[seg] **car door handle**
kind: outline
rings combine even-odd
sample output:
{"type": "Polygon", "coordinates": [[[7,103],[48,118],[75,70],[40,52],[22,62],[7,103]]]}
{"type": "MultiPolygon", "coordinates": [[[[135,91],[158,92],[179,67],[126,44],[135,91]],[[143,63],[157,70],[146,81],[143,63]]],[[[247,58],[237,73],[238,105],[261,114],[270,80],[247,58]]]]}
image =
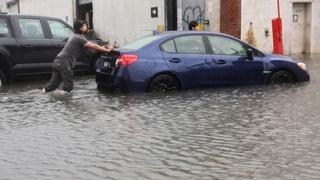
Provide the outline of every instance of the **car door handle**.
{"type": "Polygon", "coordinates": [[[64,45],[55,45],[55,47],[60,48],[64,47],[64,45]]]}
{"type": "Polygon", "coordinates": [[[226,64],[226,61],[224,60],[217,60],[216,63],[217,64],[223,65],[221,64],[226,64]]]}
{"type": "Polygon", "coordinates": [[[178,58],[173,58],[168,61],[172,63],[178,63],[182,61],[178,58]]]}

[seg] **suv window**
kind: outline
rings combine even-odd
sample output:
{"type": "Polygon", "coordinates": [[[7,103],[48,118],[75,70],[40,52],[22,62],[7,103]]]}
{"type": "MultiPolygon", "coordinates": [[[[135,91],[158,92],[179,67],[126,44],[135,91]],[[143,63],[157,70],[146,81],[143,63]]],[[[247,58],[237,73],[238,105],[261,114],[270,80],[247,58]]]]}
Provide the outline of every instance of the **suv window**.
{"type": "Polygon", "coordinates": [[[0,19],[0,37],[8,37],[10,36],[10,32],[9,29],[8,24],[5,19],[0,19]]]}
{"type": "Polygon", "coordinates": [[[184,36],[176,38],[175,39],[176,48],[178,53],[195,54],[206,54],[206,50],[205,45],[203,39],[201,35],[192,35],[188,36],[184,36]]]}
{"type": "Polygon", "coordinates": [[[52,20],[48,20],[48,23],[52,34],[52,38],[55,39],[64,40],[68,38],[73,35],[73,31],[69,27],[62,23],[58,21],[52,20]]]}
{"type": "Polygon", "coordinates": [[[22,36],[27,39],[45,39],[44,31],[42,25],[41,26],[41,21],[38,19],[19,19],[18,21],[22,36]]]}
{"type": "Polygon", "coordinates": [[[209,41],[212,47],[214,54],[223,55],[231,55],[242,56],[247,55],[246,50],[243,45],[243,44],[235,40],[231,39],[227,37],[217,36],[208,36],[209,41]]]}

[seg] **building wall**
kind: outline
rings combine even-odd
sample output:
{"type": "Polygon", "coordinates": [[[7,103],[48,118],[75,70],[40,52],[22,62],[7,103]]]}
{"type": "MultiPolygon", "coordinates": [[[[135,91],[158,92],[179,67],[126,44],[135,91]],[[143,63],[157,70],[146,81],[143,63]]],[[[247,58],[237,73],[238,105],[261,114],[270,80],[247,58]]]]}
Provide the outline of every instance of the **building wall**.
{"type": "Polygon", "coordinates": [[[20,0],[20,13],[23,14],[37,15],[54,17],[59,18],[67,22],[72,26],[75,15],[74,17],[74,9],[75,5],[73,0],[20,0]]]}
{"type": "Polygon", "coordinates": [[[154,0],[119,0],[115,1],[111,0],[93,0],[93,7],[94,10],[93,15],[93,19],[94,29],[97,35],[101,38],[105,40],[109,40],[111,44],[115,42],[119,43],[119,45],[123,45],[135,39],[148,34],[151,34],[153,30],[156,30],[159,24],[164,26],[165,19],[164,8],[164,1],[154,0]],[[159,18],[151,18],[151,7],[159,7],[159,18]]]}
{"type": "Polygon", "coordinates": [[[183,0],[181,1],[182,19],[182,26],[183,30],[188,30],[189,28],[189,22],[194,21],[198,21],[205,18],[205,0],[183,0]]]}
{"type": "Polygon", "coordinates": [[[204,15],[203,18],[207,20],[209,20],[209,25],[207,25],[205,26],[205,30],[210,31],[220,32],[220,1],[222,0],[205,0],[199,1],[196,3],[194,2],[190,3],[190,1],[182,0],[177,0],[178,16],[178,30],[182,30],[186,29],[186,26],[183,20],[184,19],[183,15],[185,10],[186,5],[184,5],[189,3],[193,8],[196,6],[193,6],[199,4],[204,15]]]}
{"type": "MultiPolygon", "coordinates": [[[[246,38],[246,34],[251,22],[253,23],[253,29],[255,34],[257,47],[267,53],[272,53],[273,49],[272,19],[278,17],[277,10],[277,0],[266,0],[257,2],[256,0],[242,0],[242,2],[241,37],[244,41],[246,38]],[[269,36],[265,36],[265,30],[269,30],[269,36]]],[[[293,3],[312,3],[311,32],[311,45],[310,52],[315,53],[320,53],[320,32],[320,12],[320,1],[316,0],[280,0],[280,7],[281,15],[283,23],[283,32],[284,53],[288,55],[292,53],[292,49],[293,29],[293,3]]]]}
{"type": "Polygon", "coordinates": [[[240,38],[241,34],[241,0],[222,0],[221,3],[220,29],[221,32],[240,38]]]}
{"type": "Polygon", "coordinates": [[[220,0],[206,0],[205,8],[206,6],[205,18],[209,20],[209,24],[206,28],[206,30],[216,32],[220,32],[220,11],[221,5],[220,0]]]}
{"type": "Polygon", "coordinates": [[[7,9],[6,6],[7,8],[6,4],[6,0],[0,0],[0,12],[7,12],[7,9]]]}
{"type": "MultiPolygon", "coordinates": [[[[116,42],[122,45],[139,37],[152,33],[152,31],[157,29],[157,25],[164,25],[165,21],[165,17],[164,0],[119,0],[115,1],[109,0],[93,0],[93,14],[94,28],[97,36],[105,40],[109,40],[111,43],[116,42]],[[150,14],[151,8],[157,6],[159,9],[159,18],[151,18],[150,14]]],[[[199,3],[205,3],[203,9],[205,16],[210,22],[209,26],[206,26],[206,30],[213,31],[221,31],[236,36],[240,36],[242,40],[246,40],[246,34],[250,26],[250,22],[252,22],[257,47],[267,53],[272,53],[273,49],[272,26],[271,20],[277,17],[277,0],[266,0],[257,2],[256,0],[237,0],[238,4],[233,0],[200,0],[199,3]],[[265,31],[269,31],[269,36],[266,36],[265,31]],[[240,23],[241,28],[237,27],[240,23]],[[241,1],[241,8],[239,6],[241,1]]],[[[313,53],[320,53],[320,15],[320,0],[280,0],[281,4],[281,16],[283,20],[283,34],[284,50],[285,54],[291,54],[294,45],[293,40],[293,3],[311,3],[310,32],[310,46],[309,51],[313,53]]],[[[75,17],[75,0],[20,0],[20,10],[22,14],[40,15],[58,17],[72,24],[75,17]]],[[[177,0],[178,6],[178,29],[183,30],[183,3],[189,0],[177,0]]],[[[7,11],[14,12],[17,10],[17,6],[13,6],[7,11]]],[[[2,2],[6,0],[0,0],[2,2]]]]}

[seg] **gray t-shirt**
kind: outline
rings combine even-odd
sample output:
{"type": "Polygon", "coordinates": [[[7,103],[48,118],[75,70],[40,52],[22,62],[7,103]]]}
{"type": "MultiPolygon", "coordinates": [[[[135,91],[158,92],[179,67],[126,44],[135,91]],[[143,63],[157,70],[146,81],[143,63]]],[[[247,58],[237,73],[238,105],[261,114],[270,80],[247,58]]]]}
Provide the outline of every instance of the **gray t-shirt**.
{"type": "Polygon", "coordinates": [[[78,34],[73,35],[75,36],[70,37],[68,41],[62,50],[57,56],[57,58],[62,59],[64,59],[68,61],[72,67],[74,67],[77,59],[79,58],[85,48],[84,49],[84,45],[89,41],[87,39],[82,36],[78,34]]]}

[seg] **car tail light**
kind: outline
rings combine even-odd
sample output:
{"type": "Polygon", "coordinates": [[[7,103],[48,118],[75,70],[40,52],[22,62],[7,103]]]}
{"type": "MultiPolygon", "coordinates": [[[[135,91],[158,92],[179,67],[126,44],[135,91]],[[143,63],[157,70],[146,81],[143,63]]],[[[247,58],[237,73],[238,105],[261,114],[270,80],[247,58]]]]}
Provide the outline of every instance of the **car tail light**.
{"type": "Polygon", "coordinates": [[[121,55],[117,60],[117,65],[122,66],[127,66],[131,64],[132,64],[138,60],[138,56],[137,55],[127,54],[123,54],[125,55],[121,55]]]}

